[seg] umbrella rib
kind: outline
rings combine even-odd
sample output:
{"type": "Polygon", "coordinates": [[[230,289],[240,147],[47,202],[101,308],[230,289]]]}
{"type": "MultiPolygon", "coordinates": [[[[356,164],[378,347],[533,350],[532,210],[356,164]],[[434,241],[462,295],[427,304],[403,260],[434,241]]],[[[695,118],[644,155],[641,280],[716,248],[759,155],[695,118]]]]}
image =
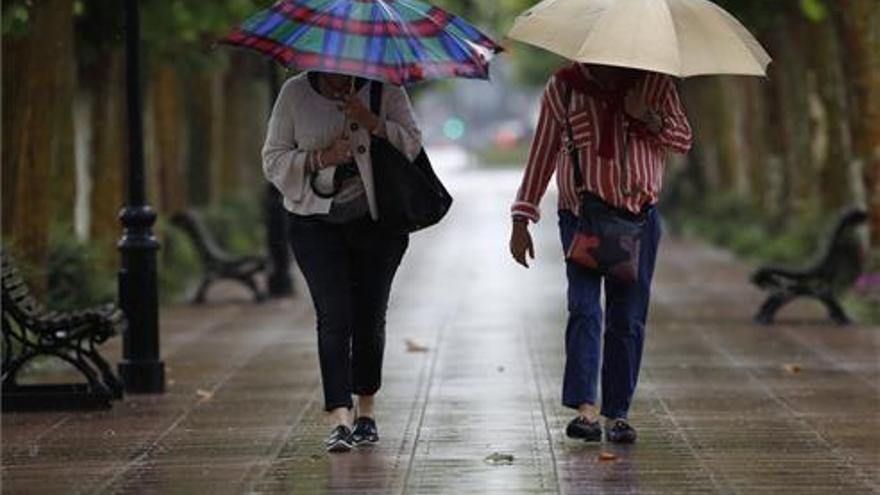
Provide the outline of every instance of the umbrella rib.
{"type": "Polygon", "coordinates": [[[677,58],[677,72],[679,77],[683,77],[683,64],[681,55],[682,53],[682,48],[677,26],[668,1],[664,0],[662,3],[669,18],[669,21],[672,27],[672,33],[675,38],[675,42],[677,58]]]}
{"type": "MultiPolygon", "coordinates": [[[[449,34],[449,38],[459,46],[464,52],[468,54],[472,62],[477,61],[477,66],[481,68],[483,73],[488,72],[483,67],[478,58],[476,58],[472,55],[476,48],[466,44],[467,39],[461,39],[457,36],[450,33],[444,29],[440,30],[449,34]]],[[[398,0],[398,2],[402,7],[421,13],[420,11],[413,6],[406,0],[398,0]]],[[[425,16],[428,18],[438,26],[443,27],[441,24],[429,16],[425,16]]],[[[449,15],[458,17],[450,12],[449,15]]]]}
{"type": "MultiPolygon", "coordinates": [[[[395,18],[395,11],[382,0],[377,0],[376,3],[386,14],[389,19],[400,24],[402,28],[406,31],[406,28],[402,18],[398,19],[395,18]]],[[[406,63],[399,48],[393,49],[393,51],[400,67],[406,66],[406,63]]],[[[389,35],[393,45],[397,44],[396,36],[389,35]]]]}
{"type": "MultiPolygon", "coordinates": [[[[737,35],[731,38],[747,53],[751,55],[754,60],[761,68],[761,70],[765,72],[764,77],[766,77],[766,68],[771,59],[762,46],[755,40],[753,35],[747,30],[742,25],[735,17],[724,9],[712,2],[707,0],[701,0],[723,21],[722,23],[732,32],[737,35]]],[[[758,75],[753,73],[730,71],[721,72],[715,71],[694,71],[686,73],[683,66],[681,68],[681,77],[692,77],[702,75],[717,75],[721,74],[732,75],[758,75]]]]}
{"type": "Polygon", "coordinates": [[[731,29],[738,33],[737,39],[749,53],[753,55],[765,71],[767,66],[773,60],[763,47],[754,37],[732,14],[712,3],[712,7],[731,29]]]}
{"type": "MultiPolygon", "coordinates": [[[[395,16],[398,16],[397,20],[404,30],[406,37],[413,38],[417,38],[411,34],[407,28],[407,24],[400,14],[400,13],[395,11],[388,6],[388,10],[393,20],[395,16]]],[[[405,1],[398,1],[397,3],[404,7],[414,11],[419,14],[422,14],[422,12],[406,3],[405,1]]],[[[414,57],[418,62],[424,63],[427,62],[423,60],[419,60],[419,54],[412,50],[414,57]]],[[[378,2],[383,4],[385,2],[378,2]]]]}

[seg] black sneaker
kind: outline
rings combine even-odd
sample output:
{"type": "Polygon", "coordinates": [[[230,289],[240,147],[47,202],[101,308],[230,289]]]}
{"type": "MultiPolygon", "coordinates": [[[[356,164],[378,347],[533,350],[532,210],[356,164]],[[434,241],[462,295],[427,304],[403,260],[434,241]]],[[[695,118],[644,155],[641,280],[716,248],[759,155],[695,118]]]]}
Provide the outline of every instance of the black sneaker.
{"type": "Polygon", "coordinates": [[[590,421],[579,415],[568,424],[566,430],[566,434],[569,438],[576,439],[580,439],[589,442],[594,442],[601,441],[602,433],[601,427],[598,420],[590,421]]]}
{"type": "Polygon", "coordinates": [[[635,443],[637,436],[636,430],[624,419],[617,419],[613,420],[609,420],[606,424],[605,432],[607,441],[615,443],[635,443]]]}
{"type": "Polygon", "coordinates": [[[379,439],[376,422],[373,418],[363,416],[357,418],[354,424],[352,435],[352,441],[355,446],[368,446],[377,444],[379,439]]]}
{"type": "Polygon", "coordinates": [[[352,449],[351,430],[347,427],[343,425],[337,425],[331,432],[325,443],[327,451],[333,453],[338,453],[347,452],[352,449]]]}

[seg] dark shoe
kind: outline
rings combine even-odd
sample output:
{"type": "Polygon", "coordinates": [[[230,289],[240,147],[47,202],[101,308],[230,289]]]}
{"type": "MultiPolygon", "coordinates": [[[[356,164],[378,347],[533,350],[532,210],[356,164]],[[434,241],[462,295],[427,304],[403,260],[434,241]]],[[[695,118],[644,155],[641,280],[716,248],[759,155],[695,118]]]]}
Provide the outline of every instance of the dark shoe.
{"type": "Polygon", "coordinates": [[[637,436],[636,430],[624,419],[616,419],[607,423],[605,432],[607,441],[615,443],[635,443],[637,436]]]}
{"type": "Polygon", "coordinates": [[[569,423],[566,429],[566,434],[569,438],[576,439],[580,439],[589,442],[594,442],[601,441],[602,432],[599,421],[589,421],[579,415],[569,423]]]}
{"type": "Polygon", "coordinates": [[[347,427],[343,425],[337,425],[331,432],[325,443],[328,452],[337,453],[347,452],[352,449],[351,430],[347,427]]]}
{"type": "Polygon", "coordinates": [[[373,418],[361,416],[357,418],[354,424],[352,435],[352,441],[355,446],[370,446],[378,443],[379,439],[377,427],[375,420],[373,418]]]}

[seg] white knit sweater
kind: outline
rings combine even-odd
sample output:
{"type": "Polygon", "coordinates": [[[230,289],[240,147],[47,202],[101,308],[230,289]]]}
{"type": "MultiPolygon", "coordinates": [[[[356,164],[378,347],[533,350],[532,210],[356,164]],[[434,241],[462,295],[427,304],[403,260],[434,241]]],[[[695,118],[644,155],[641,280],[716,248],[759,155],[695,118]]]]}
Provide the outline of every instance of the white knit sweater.
{"type": "MultiPolygon", "coordinates": [[[[329,213],[333,200],[319,197],[313,193],[305,169],[308,153],[328,148],[345,130],[350,137],[351,149],[362,178],[372,219],[378,219],[372,166],[370,158],[370,134],[362,126],[353,132],[337,102],[320,95],[313,89],[305,73],[292,78],[285,83],[275,104],[269,123],[266,141],[262,151],[264,173],[267,179],[277,187],[284,197],[285,208],[291,212],[302,215],[323,214],[329,213]]],[[[396,85],[384,84],[380,117],[383,121],[388,140],[412,160],[421,149],[421,134],[415,122],[410,103],[405,91],[396,85]]],[[[317,182],[321,190],[331,190],[335,166],[319,171],[317,182]]],[[[369,108],[370,84],[365,84],[357,94],[369,108]]]]}

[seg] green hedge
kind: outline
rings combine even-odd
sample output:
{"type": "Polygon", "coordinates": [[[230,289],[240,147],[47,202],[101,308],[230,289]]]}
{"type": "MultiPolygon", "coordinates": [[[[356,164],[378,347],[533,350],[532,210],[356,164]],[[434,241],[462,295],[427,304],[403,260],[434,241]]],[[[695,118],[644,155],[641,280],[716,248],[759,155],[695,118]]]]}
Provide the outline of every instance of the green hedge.
{"type": "MultiPolygon", "coordinates": [[[[53,309],[66,310],[117,300],[118,258],[115,245],[105,246],[80,241],[74,236],[72,227],[59,225],[54,228],[50,239],[48,267],[20,266],[26,278],[48,277],[47,305],[53,309]]],[[[223,248],[235,255],[259,254],[264,252],[265,238],[259,196],[239,196],[226,198],[201,212],[209,228],[223,248]]],[[[161,216],[154,228],[154,233],[162,244],[158,256],[159,293],[162,303],[181,302],[200,280],[201,268],[197,253],[186,235],[161,216]]],[[[5,245],[4,250],[14,256],[21,247],[5,245]]]]}
{"type": "Polygon", "coordinates": [[[701,238],[731,250],[740,257],[755,262],[801,264],[814,258],[833,227],[834,215],[824,214],[818,211],[810,211],[779,225],[765,221],[761,211],[754,206],[734,196],[721,195],[705,200],[699,205],[676,208],[667,215],[673,230],[686,236],[701,238]]]}

